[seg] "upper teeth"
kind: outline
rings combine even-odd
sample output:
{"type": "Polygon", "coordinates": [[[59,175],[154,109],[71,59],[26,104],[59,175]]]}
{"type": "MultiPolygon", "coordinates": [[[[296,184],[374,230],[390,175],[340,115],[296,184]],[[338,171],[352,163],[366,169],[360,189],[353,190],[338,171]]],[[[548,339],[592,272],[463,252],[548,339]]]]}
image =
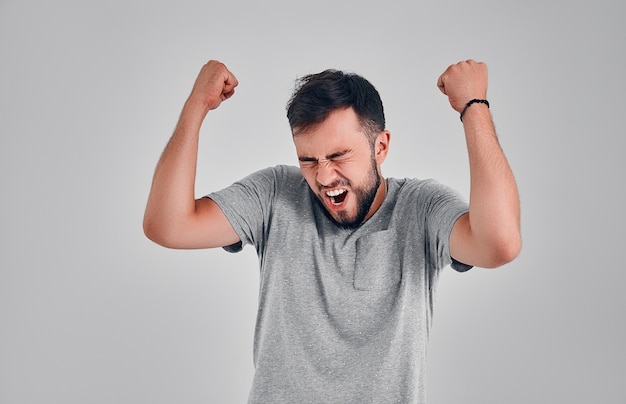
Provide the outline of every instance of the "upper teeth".
{"type": "Polygon", "coordinates": [[[335,197],[347,191],[343,189],[338,189],[336,190],[328,191],[326,192],[327,196],[331,197],[335,197]]]}

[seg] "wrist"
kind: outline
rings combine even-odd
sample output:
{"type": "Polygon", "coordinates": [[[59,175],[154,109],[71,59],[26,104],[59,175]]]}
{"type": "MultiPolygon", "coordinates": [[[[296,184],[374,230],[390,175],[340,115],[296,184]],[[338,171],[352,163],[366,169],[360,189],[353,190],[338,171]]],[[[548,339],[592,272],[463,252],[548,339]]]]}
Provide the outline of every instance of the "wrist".
{"type": "Polygon", "coordinates": [[[200,128],[208,112],[208,109],[203,107],[202,104],[197,104],[186,102],[184,106],[179,117],[177,127],[186,128],[186,131],[199,131],[200,128]]]}
{"type": "Polygon", "coordinates": [[[189,97],[184,104],[182,113],[188,118],[200,119],[200,121],[204,120],[204,119],[210,110],[210,106],[206,104],[203,100],[193,97],[189,97]]]}
{"type": "MultiPolygon", "coordinates": [[[[476,104],[480,104],[484,105],[489,109],[490,105],[488,101],[485,99],[473,99],[468,102],[460,113],[460,119],[463,123],[463,119],[469,108],[476,104]]],[[[473,109],[478,109],[475,107],[473,107],[473,109]]]]}

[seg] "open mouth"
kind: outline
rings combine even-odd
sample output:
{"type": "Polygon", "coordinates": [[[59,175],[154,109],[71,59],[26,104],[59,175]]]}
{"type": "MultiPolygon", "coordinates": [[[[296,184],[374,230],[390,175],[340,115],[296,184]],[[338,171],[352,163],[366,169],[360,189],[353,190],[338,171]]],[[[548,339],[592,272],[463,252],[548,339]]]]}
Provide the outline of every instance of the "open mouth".
{"type": "Polygon", "coordinates": [[[345,200],[348,193],[348,191],[344,189],[335,189],[337,190],[327,191],[326,193],[332,204],[333,205],[338,206],[342,204],[345,200]]]}

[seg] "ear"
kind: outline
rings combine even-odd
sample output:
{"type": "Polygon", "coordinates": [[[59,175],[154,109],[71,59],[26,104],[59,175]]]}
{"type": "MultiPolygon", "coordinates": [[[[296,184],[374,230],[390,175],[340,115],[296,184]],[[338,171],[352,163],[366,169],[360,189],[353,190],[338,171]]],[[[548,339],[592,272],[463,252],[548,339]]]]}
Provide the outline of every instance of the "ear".
{"type": "Polygon", "coordinates": [[[382,164],[386,158],[388,153],[389,147],[390,138],[391,134],[388,130],[384,130],[378,134],[374,144],[375,150],[375,157],[378,165],[382,164]]]}

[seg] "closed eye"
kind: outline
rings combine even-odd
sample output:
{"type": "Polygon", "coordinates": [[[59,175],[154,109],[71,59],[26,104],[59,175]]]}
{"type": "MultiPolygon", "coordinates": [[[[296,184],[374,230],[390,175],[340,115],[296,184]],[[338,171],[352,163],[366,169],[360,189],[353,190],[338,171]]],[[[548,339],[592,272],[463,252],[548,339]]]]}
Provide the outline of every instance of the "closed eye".
{"type": "Polygon", "coordinates": [[[300,166],[303,168],[312,168],[318,164],[318,160],[314,158],[308,157],[299,157],[300,166]]]}
{"type": "Polygon", "coordinates": [[[336,161],[346,157],[353,151],[351,150],[344,150],[339,152],[333,153],[327,156],[326,157],[327,160],[331,160],[336,161]]]}
{"type": "Polygon", "coordinates": [[[347,160],[351,157],[352,153],[351,149],[344,150],[327,155],[324,159],[319,160],[313,157],[303,156],[299,157],[300,166],[304,168],[311,168],[315,166],[321,162],[343,162],[347,160]]]}

